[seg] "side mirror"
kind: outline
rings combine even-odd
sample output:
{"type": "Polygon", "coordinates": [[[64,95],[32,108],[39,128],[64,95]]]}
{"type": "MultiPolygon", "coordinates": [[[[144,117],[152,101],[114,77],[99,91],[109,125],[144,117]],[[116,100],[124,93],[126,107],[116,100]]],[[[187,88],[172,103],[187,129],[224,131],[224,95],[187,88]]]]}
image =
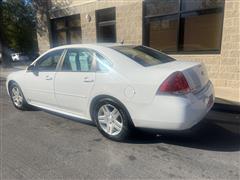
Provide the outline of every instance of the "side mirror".
{"type": "Polygon", "coordinates": [[[31,72],[35,71],[35,69],[36,69],[34,64],[32,64],[28,66],[27,70],[31,72]]]}
{"type": "Polygon", "coordinates": [[[27,71],[32,72],[36,75],[38,75],[38,71],[36,66],[34,65],[36,64],[32,64],[28,66],[27,71]]]}

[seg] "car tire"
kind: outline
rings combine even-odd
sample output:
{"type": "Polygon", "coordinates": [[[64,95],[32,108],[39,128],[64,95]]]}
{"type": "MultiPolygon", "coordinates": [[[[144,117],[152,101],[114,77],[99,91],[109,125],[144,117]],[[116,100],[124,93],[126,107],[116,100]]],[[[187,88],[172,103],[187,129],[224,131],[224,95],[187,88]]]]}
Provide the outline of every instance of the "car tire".
{"type": "Polygon", "coordinates": [[[96,124],[98,129],[101,133],[105,137],[115,141],[123,141],[128,139],[133,129],[133,126],[131,122],[131,119],[126,109],[118,102],[117,101],[110,98],[102,98],[96,102],[93,108],[93,120],[94,120],[96,124]],[[109,112],[106,109],[107,107],[109,112]],[[108,112],[106,114],[103,113],[108,112]]]}
{"type": "Polygon", "coordinates": [[[18,84],[14,82],[10,84],[9,89],[9,93],[13,104],[17,109],[22,110],[28,110],[30,107],[26,101],[26,100],[21,89],[18,85],[18,84]]]}

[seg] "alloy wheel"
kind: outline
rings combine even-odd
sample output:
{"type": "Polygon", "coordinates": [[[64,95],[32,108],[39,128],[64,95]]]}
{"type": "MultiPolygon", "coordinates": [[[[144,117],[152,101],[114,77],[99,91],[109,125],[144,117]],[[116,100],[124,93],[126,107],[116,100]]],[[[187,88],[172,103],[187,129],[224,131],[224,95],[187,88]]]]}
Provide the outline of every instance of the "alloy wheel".
{"type": "Polygon", "coordinates": [[[20,91],[18,87],[16,87],[16,86],[12,88],[12,96],[13,102],[17,107],[21,107],[23,103],[23,96],[20,91]]]}
{"type": "Polygon", "coordinates": [[[105,104],[99,108],[98,115],[98,121],[100,125],[101,128],[108,134],[112,136],[118,135],[122,130],[123,126],[123,119],[121,114],[118,109],[114,106],[110,104],[105,104]]]}

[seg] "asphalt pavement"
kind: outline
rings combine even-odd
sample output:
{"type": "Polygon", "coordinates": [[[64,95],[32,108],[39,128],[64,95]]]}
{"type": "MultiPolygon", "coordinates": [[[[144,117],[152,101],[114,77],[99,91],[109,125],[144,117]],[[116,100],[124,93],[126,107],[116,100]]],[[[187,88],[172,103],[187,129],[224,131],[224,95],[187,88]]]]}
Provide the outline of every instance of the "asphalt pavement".
{"type": "Polygon", "coordinates": [[[193,134],[185,135],[164,133],[152,134],[142,132],[138,132],[135,136],[125,143],[113,142],[103,137],[98,131],[94,125],[86,123],[84,120],[74,119],[39,110],[25,111],[20,111],[14,108],[6,92],[4,78],[0,79],[0,128],[1,154],[0,179],[7,180],[21,179],[27,180],[50,179],[48,180],[60,179],[161,179],[233,179],[240,180],[240,135],[234,133],[227,128],[218,125],[205,118],[206,124],[193,134]]]}

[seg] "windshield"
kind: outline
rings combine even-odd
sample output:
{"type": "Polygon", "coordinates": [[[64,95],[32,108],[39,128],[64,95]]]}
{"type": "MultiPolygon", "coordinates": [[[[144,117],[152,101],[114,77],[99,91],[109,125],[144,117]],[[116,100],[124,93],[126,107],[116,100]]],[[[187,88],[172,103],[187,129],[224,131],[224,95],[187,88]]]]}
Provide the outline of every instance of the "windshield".
{"type": "Polygon", "coordinates": [[[111,48],[125,55],[134,61],[141,65],[145,67],[152,66],[156,65],[171,62],[176,60],[156,50],[151,49],[144,46],[115,46],[111,48]]]}

